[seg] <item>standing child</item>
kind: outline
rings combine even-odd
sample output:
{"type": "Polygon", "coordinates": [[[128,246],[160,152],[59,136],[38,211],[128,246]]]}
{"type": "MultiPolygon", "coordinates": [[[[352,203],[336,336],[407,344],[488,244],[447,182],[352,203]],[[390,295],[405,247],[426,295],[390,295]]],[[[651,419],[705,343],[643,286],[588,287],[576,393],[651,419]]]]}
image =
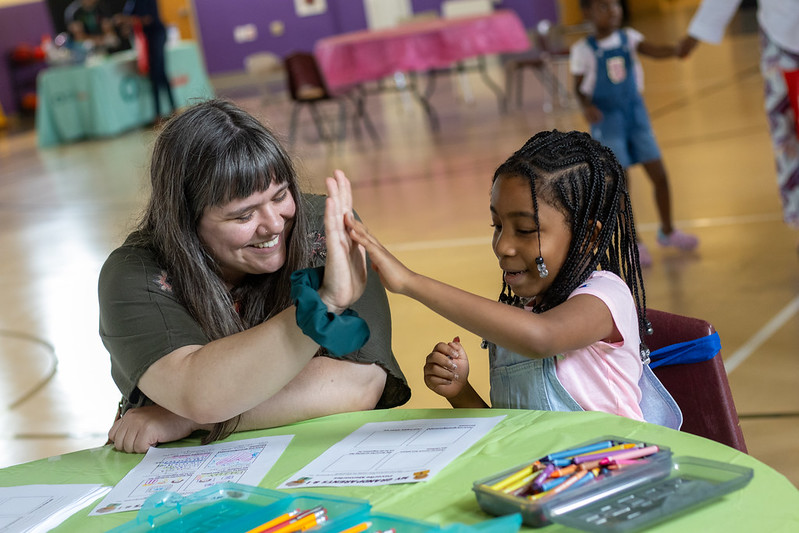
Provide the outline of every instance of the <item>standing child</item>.
{"type": "MultiPolygon", "coordinates": [[[[364,246],[386,289],[414,298],[439,314],[484,338],[489,350],[492,407],[568,411],[597,410],[677,428],[682,424],[679,408],[648,367],[648,350],[641,340],[641,334],[650,328],[645,314],[645,297],[635,241],[635,231],[623,170],[611,151],[582,132],[539,132],[494,172],[489,208],[494,229],[492,245],[502,273],[502,289],[498,303],[412,272],[395,258],[358,221],[346,220],[352,239],[364,246]]],[[[469,360],[458,340],[438,343],[425,364],[425,383],[433,391],[447,398],[454,407],[484,407],[488,406],[468,382],[469,360]]]]}
{"type": "MultiPolygon", "coordinates": [[[[594,138],[611,149],[625,169],[637,163],[641,163],[654,187],[654,195],[660,223],[656,239],[661,246],[690,251],[698,245],[697,237],[678,230],[673,226],[671,200],[668,178],[641,94],[643,87],[643,70],[636,54],[640,54],[655,58],[677,57],[677,45],[658,45],[645,41],[642,34],[631,28],[620,29],[622,9],[618,0],[579,0],[584,16],[594,26],[594,33],[576,42],[570,49],[570,69],[574,76],[575,90],[594,138]]],[[[651,255],[645,245],[639,241],[638,246],[641,266],[649,266],[652,262],[651,255]]]]}

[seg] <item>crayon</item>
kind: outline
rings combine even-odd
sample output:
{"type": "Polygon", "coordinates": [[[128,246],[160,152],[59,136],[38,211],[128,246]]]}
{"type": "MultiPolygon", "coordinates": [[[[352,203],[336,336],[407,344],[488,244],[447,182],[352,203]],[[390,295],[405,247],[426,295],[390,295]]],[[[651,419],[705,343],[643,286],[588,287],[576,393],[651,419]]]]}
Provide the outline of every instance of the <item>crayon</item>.
{"type": "Polygon", "coordinates": [[[563,483],[567,480],[574,476],[575,474],[570,475],[572,476],[567,476],[556,478],[551,478],[541,484],[540,489],[541,492],[545,492],[550,490],[555,487],[563,483]]]}
{"type": "Polygon", "coordinates": [[[540,463],[537,461],[534,463],[527,466],[492,485],[489,487],[494,490],[503,490],[510,485],[521,479],[528,476],[540,467],[540,463]]]}
{"type": "Polygon", "coordinates": [[[536,477],[539,473],[534,472],[529,475],[514,483],[506,487],[506,488],[502,491],[508,493],[525,492],[530,484],[536,477]]]}
{"type": "Polygon", "coordinates": [[[657,453],[659,450],[658,446],[654,445],[646,447],[627,450],[619,454],[615,454],[600,461],[600,466],[604,466],[612,463],[615,461],[630,460],[645,457],[657,453]]]}
{"type": "Polygon", "coordinates": [[[551,478],[557,478],[565,476],[574,473],[578,468],[578,464],[572,464],[567,466],[559,468],[553,471],[550,475],[551,478]]]}
{"type": "MultiPolygon", "coordinates": [[[[584,462],[588,462],[618,455],[623,454],[629,451],[629,449],[615,449],[617,450],[605,451],[599,451],[599,452],[581,455],[573,458],[573,461],[576,465],[584,462]]],[[[635,449],[641,449],[640,447],[635,449]]]]}
{"type": "Polygon", "coordinates": [[[608,440],[576,448],[553,453],[549,455],[545,458],[549,461],[560,459],[565,459],[590,452],[596,451],[613,446],[613,442],[608,440]]]}
{"type": "Polygon", "coordinates": [[[540,491],[544,483],[548,479],[550,474],[555,470],[555,465],[548,463],[536,478],[532,481],[531,487],[533,491],[540,491]]]}
{"type": "Polygon", "coordinates": [[[586,477],[593,478],[594,476],[593,472],[586,470],[581,470],[566,478],[560,483],[546,491],[536,494],[528,499],[533,500],[554,495],[560,493],[576,484],[586,477]]]}
{"type": "Polygon", "coordinates": [[[600,454],[604,452],[613,452],[613,451],[629,449],[634,447],[638,447],[638,445],[634,443],[623,443],[593,452],[582,454],[577,455],[572,458],[573,460],[579,458],[589,455],[600,454]]]}

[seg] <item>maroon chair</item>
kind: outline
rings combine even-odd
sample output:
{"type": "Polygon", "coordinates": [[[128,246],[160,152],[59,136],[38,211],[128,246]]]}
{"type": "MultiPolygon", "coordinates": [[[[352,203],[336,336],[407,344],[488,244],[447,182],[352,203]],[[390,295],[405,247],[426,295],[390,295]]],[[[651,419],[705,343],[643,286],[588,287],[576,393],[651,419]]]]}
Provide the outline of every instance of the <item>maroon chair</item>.
{"type": "Polygon", "coordinates": [[[290,96],[294,103],[290,121],[289,143],[293,144],[295,137],[299,111],[303,106],[308,106],[317,129],[320,139],[324,141],[332,141],[332,136],[327,133],[322,116],[317,106],[322,102],[336,102],[339,106],[339,129],[338,138],[343,139],[346,132],[347,111],[346,107],[347,99],[351,99],[355,107],[355,112],[353,116],[353,124],[356,134],[360,135],[360,126],[359,121],[364,123],[375,143],[379,143],[379,137],[365,109],[364,95],[360,91],[355,90],[340,94],[332,94],[328,89],[322,73],[313,54],[308,52],[292,52],[283,59],[290,96]]]}
{"type": "MultiPolygon", "coordinates": [[[[666,365],[657,367],[652,370],[673,397],[682,410],[684,421],[681,430],[722,443],[746,453],[747,450],[720,351],[712,359],[695,363],[666,365]]],[[[652,351],[677,343],[690,341],[713,334],[715,330],[711,324],[703,320],[650,309],[646,313],[653,327],[653,334],[644,338],[647,345],[652,351]]]]}

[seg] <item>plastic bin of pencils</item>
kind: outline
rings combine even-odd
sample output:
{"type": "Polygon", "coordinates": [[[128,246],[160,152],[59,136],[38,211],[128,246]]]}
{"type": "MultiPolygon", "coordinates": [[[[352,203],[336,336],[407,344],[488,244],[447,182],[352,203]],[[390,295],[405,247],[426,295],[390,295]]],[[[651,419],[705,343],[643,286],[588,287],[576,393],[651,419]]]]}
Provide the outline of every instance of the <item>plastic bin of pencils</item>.
{"type": "Polygon", "coordinates": [[[547,455],[475,482],[473,487],[478,503],[483,510],[494,515],[521,513],[524,524],[534,527],[542,527],[552,523],[551,516],[552,510],[573,502],[587,503],[612,496],[621,491],[653,481],[667,477],[671,466],[671,452],[668,448],[649,443],[613,436],[605,436],[562,450],[555,450],[547,455]]]}
{"type": "Polygon", "coordinates": [[[166,532],[227,532],[232,531],[247,532],[251,530],[272,532],[270,528],[286,521],[303,519],[321,524],[327,521],[340,520],[352,515],[367,513],[370,507],[368,500],[304,493],[287,494],[279,491],[232,483],[222,483],[185,497],[169,492],[156,494],[150,497],[134,519],[112,530],[113,533],[166,532]]]}

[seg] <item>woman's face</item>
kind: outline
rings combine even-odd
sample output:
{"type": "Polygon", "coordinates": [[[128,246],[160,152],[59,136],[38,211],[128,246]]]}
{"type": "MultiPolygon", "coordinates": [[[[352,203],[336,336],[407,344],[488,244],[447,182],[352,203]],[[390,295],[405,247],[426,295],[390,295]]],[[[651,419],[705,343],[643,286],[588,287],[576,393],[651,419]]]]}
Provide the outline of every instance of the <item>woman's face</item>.
{"type": "Polygon", "coordinates": [[[246,198],[234,200],[224,205],[206,208],[198,224],[198,236],[221,267],[223,280],[229,288],[237,285],[246,274],[262,274],[276,272],[284,265],[287,257],[287,240],[292,228],[296,209],[295,201],[288,188],[288,183],[277,183],[273,182],[267,190],[255,193],[246,198]]]}

